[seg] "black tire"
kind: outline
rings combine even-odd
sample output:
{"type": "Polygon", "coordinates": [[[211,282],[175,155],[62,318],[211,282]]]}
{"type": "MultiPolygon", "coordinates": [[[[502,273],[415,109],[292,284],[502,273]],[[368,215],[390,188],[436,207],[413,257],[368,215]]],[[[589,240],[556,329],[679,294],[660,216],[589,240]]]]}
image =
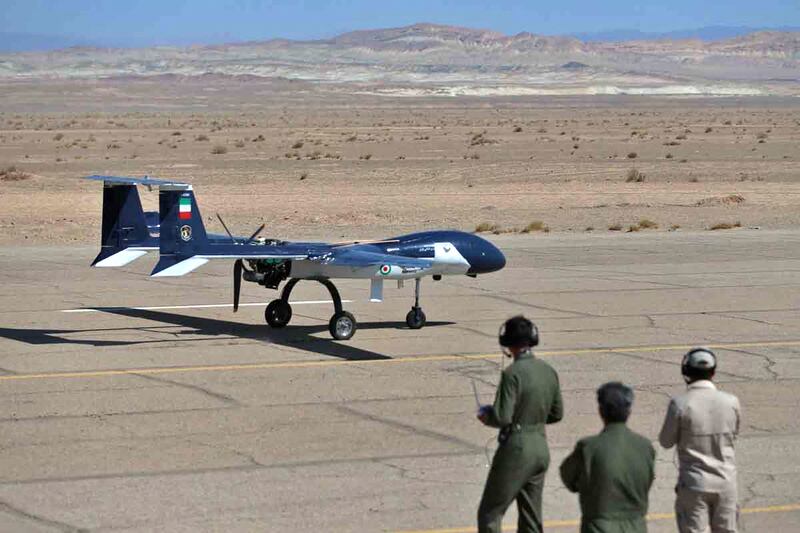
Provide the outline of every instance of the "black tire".
{"type": "Polygon", "coordinates": [[[425,326],[426,322],[426,316],[421,308],[413,308],[406,316],[406,323],[410,329],[420,329],[425,326]]]}
{"type": "Polygon", "coordinates": [[[333,338],[337,340],[349,340],[354,334],[357,329],[357,323],[355,318],[350,312],[342,311],[333,315],[329,323],[329,330],[333,338]]]}
{"type": "Polygon", "coordinates": [[[269,303],[265,310],[265,320],[272,328],[283,328],[289,323],[292,317],[292,309],[290,304],[282,299],[278,299],[269,303]]]}

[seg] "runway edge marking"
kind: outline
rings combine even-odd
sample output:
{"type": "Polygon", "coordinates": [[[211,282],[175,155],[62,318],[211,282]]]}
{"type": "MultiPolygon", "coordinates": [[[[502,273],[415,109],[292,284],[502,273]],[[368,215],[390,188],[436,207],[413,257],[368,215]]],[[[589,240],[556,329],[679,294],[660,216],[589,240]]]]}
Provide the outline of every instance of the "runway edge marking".
{"type": "MultiPolygon", "coordinates": [[[[337,360],[287,361],[282,362],[174,367],[149,367],[134,369],[115,369],[84,371],[69,371],[6,375],[0,376],[0,382],[68,378],[80,378],[146,375],[178,373],[239,371],[290,368],[304,368],[336,366],[390,364],[474,360],[489,359],[499,357],[497,353],[489,354],[453,354],[413,356],[385,359],[357,360],[337,360]]],[[[630,352],[650,352],[692,349],[691,345],[655,345],[649,346],[609,347],[563,350],[539,351],[538,355],[544,357],[630,352]]],[[[800,346],[800,341],[762,341],[755,342],[709,344],[705,347],[717,349],[732,349],[752,347],[777,347],[800,346]]]]}
{"type": "MultiPolygon", "coordinates": [[[[739,510],[740,514],[755,514],[776,513],[793,512],[800,511],[800,503],[785,504],[753,508],[743,508],[739,510]]],[[[431,529],[421,530],[397,530],[393,533],[475,533],[476,528],[472,527],[462,527],[458,528],[431,529]]],[[[544,521],[543,526],[551,528],[574,527],[580,526],[580,519],[573,519],[571,520],[554,520],[544,521]]],[[[648,522],[660,521],[674,519],[675,513],[653,513],[646,516],[648,522]]],[[[514,529],[513,524],[504,524],[504,528],[514,529]]]]}

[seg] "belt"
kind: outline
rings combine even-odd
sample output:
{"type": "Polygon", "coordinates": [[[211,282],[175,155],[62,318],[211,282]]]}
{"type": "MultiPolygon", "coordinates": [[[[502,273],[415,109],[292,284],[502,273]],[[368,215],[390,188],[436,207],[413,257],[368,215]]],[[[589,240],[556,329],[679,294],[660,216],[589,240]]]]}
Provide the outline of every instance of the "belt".
{"type": "Polygon", "coordinates": [[[519,432],[540,431],[544,429],[545,425],[541,423],[537,424],[527,424],[513,423],[512,425],[506,426],[510,432],[519,432]]]}

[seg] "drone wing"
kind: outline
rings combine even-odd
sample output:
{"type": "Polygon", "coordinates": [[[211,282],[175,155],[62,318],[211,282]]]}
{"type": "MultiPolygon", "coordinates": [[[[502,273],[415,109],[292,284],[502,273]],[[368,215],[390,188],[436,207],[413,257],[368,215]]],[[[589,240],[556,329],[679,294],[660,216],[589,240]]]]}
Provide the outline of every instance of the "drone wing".
{"type": "Polygon", "coordinates": [[[409,257],[352,247],[344,247],[342,248],[334,248],[329,252],[321,257],[311,259],[323,262],[327,265],[343,266],[357,269],[368,268],[375,268],[374,277],[385,277],[399,279],[420,276],[433,267],[433,260],[409,257]]]}

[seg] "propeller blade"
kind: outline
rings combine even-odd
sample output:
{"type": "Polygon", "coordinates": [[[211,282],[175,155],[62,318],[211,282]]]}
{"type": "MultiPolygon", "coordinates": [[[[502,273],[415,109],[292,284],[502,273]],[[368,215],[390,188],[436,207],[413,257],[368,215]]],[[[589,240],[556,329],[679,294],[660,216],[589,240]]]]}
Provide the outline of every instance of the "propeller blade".
{"type": "Polygon", "coordinates": [[[248,243],[252,241],[262,232],[266,225],[267,224],[262,224],[248,239],[247,241],[248,243]]]}
{"type": "Polygon", "coordinates": [[[242,259],[237,259],[234,264],[233,275],[233,313],[238,311],[240,295],[242,275],[243,265],[242,259]]]}
{"type": "Polygon", "coordinates": [[[236,241],[234,237],[223,220],[219,213],[216,213],[216,215],[226,232],[234,243],[236,241]]]}

